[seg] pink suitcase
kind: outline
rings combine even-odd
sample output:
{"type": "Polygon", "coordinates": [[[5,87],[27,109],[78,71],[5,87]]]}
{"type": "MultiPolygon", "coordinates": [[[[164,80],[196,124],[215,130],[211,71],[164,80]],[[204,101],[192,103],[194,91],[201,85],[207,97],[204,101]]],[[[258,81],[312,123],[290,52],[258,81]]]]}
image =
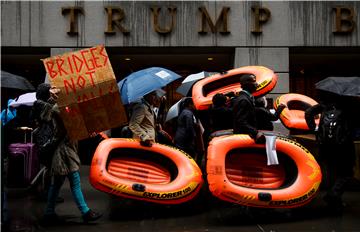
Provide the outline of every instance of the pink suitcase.
{"type": "Polygon", "coordinates": [[[31,182],[38,172],[40,167],[36,148],[32,140],[32,129],[27,127],[22,127],[18,129],[20,129],[25,135],[24,143],[14,143],[9,145],[8,150],[9,154],[8,163],[8,181],[7,183],[9,187],[27,187],[31,182]],[[31,134],[30,135],[30,142],[27,142],[27,133],[31,134]]]}

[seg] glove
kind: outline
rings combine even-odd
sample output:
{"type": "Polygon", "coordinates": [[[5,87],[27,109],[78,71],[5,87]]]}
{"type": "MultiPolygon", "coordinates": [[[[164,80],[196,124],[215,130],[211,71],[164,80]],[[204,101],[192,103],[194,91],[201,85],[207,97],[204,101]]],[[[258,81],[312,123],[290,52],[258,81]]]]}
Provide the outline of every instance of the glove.
{"type": "Polygon", "coordinates": [[[255,143],[258,144],[265,144],[266,141],[265,136],[262,132],[258,132],[255,138],[255,143]]]}
{"type": "Polygon", "coordinates": [[[49,93],[50,91],[50,95],[56,102],[58,98],[58,93],[60,93],[60,89],[54,86],[50,88],[49,93]]]}
{"type": "Polygon", "coordinates": [[[145,141],[140,141],[140,145],[148,147],[151,147],[152,145],[152,141],[150,140],[143,140],[145,141]]]}
{"type": "Polygon", "coordinates": [[[276,112],[278,115],[282,113],[281,112],[285,109],[283,108],[286,108],[286,105],[282,104],[280,104],[277,109],[276,112]]]}

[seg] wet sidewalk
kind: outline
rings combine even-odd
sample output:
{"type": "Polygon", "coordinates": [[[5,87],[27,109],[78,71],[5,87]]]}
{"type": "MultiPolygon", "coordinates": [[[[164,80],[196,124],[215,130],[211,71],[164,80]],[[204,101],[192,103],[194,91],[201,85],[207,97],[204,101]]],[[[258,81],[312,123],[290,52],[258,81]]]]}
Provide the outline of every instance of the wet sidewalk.
{"type": "Polygon", "coordinates": [[[303,207],[295,209],[254,209],[224,202],[212,197],[209,193],[203,192],[198,199],[181,205],[166,206],[143,202],[135,201],[114,197],[96,190],[90,185],[88,180],[89,166],[83,166],[81,170],[82,186],[86,200],[90,208],[104,213],[103,217],[95,223],[83,225],[80,214],[73,200],[68,182],[65,182],[60,194],[66,201],[57,205],[57,214],[67,221],[62,225],[47,227],[41,225],[40,220],[46,203],[39,200],[34,196],[21,189],[8,189],[8,213],[10,220],[10,224],[6,230],[2,227],[2,231],[60,231],[93,232],[123,231],[146,232],[160,231],[169,232],[191,232],[226,232],[277,231],[360,231],[360,191],[350,191],[345,193],[344,200],[347,205],[342,215],[332,215],[327,209],[321,198],[323,194],[322,192],[309,204],[303,207]]]}

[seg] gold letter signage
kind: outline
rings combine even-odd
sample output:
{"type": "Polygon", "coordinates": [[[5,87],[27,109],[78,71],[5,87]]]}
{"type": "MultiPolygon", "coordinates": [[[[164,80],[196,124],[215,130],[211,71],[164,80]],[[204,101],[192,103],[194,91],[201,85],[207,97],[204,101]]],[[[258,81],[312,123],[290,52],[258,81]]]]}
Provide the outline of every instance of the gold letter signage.
{"type": "Polygon", "coordinates": [[[121,21],[125,18],[125,14],[123,10],[121,8],[113,7],[105,7],[108,17],[107,24],[107,29],[104,34],[108,34],[112,35],[116,33],[113,28],[114,25],[118,27],[118,28],[124,35],[128,35],[129,33],[129,31],[121,25],[121,21]],[[116,14],[116,17],[113,16],[116,14]]]}
{"type": "Polygon", "coordinates": [[[77,17],[78,13],[82,13],[83,15],[83,8],[79,7],[66,7],[62,8],[62,14],[64,15],[68,13],[70,13],[70,28],[68,32],[66,32],[70,35],[78,35],[77,26],[77,17]]]}
{"type": "Polygon", "coordinates": [[[353,8],[345,7],[334,7],[336,8],[332,8],[336,11],[336,22],[335,26],[336,26],[334,33],[351,33],[354,29],[355,25],[355,21],[353,20],[354,16],[354,10],[353,8]]]}
{"type": "MultiPolygon", "coordinates": [[[[197,15],[200,25],[199,34],[206,34],[210,32],[214,34],[219,33],[225,35],[230,33],[228,19],[230,7],[222,7],[220,14],[217,17],[216,12],[214,18],[211,17],[205,6],[202,6],[198,8],[200,15],[197,15]]],[[[167,7],[168,12],[161,14],[161,7],[157,6],[150,7],[151,12],[150,19],[153,25],[153,30],[158,34],[166,36],[172,32],[176,25],[177,7],[167,7]]],[[[345,6],[337,6],[332,8],[335,12],[334,26],[333,33],[336,34],[351,34],[357,27],[355,19],[357,18],[354,6],[347,7],[345,6]]],[[[105,6],[105,10],[107,15],[107,21],[106,30],[103,32],[107,35],[115,35],[117,30],[121,32],[123,35],[127,35],[131,32],[123,25],[126,14],[122,8],[110,6],[105,6]]],[[[252,16],[252,24],[251,33],[259,35],[262,33],[262,26],[271,19],[271,12],[268,8],[260,6],[251,6],[252,16]]],[[[69,18],[70,25],[67,34],[71,36],[78,36],[78,14],[84,14],[84,11],[82,7],[62,7],[61,14],[69,18]]],[[[144,19],[140,23],[147,25],[149,22],[144,19]]],[[[310,20],[316,21],[316,16],[310,20]]],[[[188,14],[181,17],[190,17],[188,14]]],[[[242,25],[235,25],[235,29],[240,26],[242,25]]],[[[243,22],[244,26],[248,24],[247,22],[243,22]]],[[[189,14],[187,10],[183,13],[189,14]]],[[[297,17],[302,17],[300,13],[297,17]]],[[[216,8],[220,11],[220,7],[216,8]]],[[[302,27],[306,27],[305,23],[302,27]]],[[[327,32],[327,28],[323,30],[327,32]]],[[[303,17],[304,17],[308,14],[304,14],[303,17]]],[[[191,22],[195,24],[197,22],[191,22]]]]}
{"type": "Polygon", "coordinates": [[[257,7],[252,7],[252,11],[253,10],[255,15],[254,28],[251,32],[254,33],[262,33],[261,24],[263,24],[269,20],[271,16],[271,13],[269,9],[262,7],[255,6],[257,7]]]}
{"type": "Polygon", "coordinates": [[[212,33],[216,33],[218,30],[216,29],[220,28],[222,22],[222,29],[219,30],[219,32],[223,34],[227,34],[231,32],[228,29],[228,13],[230,9],[229,7],[223,7],[222,11],[221,11],[220,15],[216,21],[215,26],[205,7],[200,7],[199,10],[201,13],[201,18],[202,22],[201,24],[201,28],[199,32],[201,34],[206,34],[207,32],[206,28],[205,30],[206,25],[206,21],[207,22],[210,28],[212,33]]]}
{"type": "Polygon", "coordinates": [[[175,7],[169,7],[168,10],[171,16],[171,23],[169,28],[162,28],[160,27],[158,22],[159,14],[161,10],[161,8],[157,7],[152,7],[150,8],[153,14],[153,22],[154,28],[157,33],[163,34],[167,34],[171,32],[174,26],[175,22],[176,10],[178,9],[175,7]]]}

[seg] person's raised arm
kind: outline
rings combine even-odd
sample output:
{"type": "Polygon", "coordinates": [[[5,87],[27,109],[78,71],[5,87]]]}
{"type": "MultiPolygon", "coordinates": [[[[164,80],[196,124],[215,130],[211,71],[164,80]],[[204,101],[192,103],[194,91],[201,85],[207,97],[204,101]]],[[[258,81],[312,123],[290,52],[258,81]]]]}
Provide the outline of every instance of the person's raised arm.
{"type": "Polygon", "coordinates": [[[323,106],[319,104],[318,104],[306,109],[305,114],[305,119],[308,126],[310,130],[314,131],[316,129],[315,116],[323,111],[323,106]]]}

